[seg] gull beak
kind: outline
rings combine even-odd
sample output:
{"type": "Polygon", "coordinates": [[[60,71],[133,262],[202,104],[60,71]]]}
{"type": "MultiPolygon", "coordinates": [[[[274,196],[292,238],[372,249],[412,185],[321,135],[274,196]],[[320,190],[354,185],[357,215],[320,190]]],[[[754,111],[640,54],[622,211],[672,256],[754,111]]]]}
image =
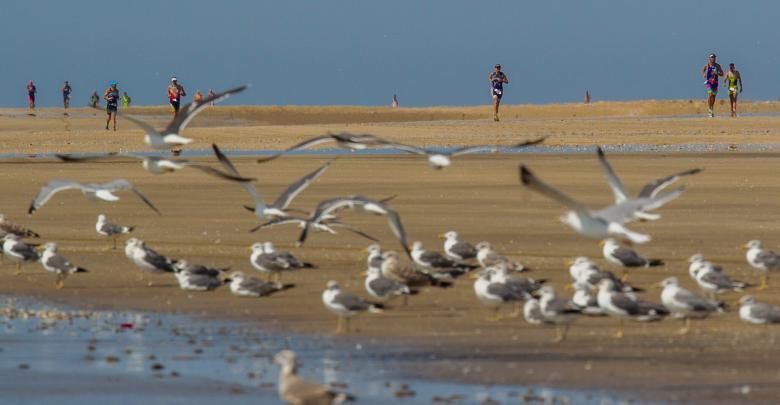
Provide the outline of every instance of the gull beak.
{"type": "Polygon", "coordinates": [[[602,240],[598,242],[598,245],[601,247],[603,247],[605,244],[606,243],[605,240],[602,240]]]}
{"type": "Polygon", "coordinates": [[[657,282],[659,283],[655,283],[650,286],[654,289],[661,289],[662,287],[662,286],[661,282],[657,282]]]}
{"type": "Polygon", "coordinates": [[[570,266],[569,267],[573,265],[574,263],[574,261],[572,260],[566,260],[565,262],[566,266],[570,266]]]}
{"type": "Polygon", "coordinates": [[[367,271],[363,271],[358,274],[363,277],[367,277],[368,276],[368,272],[367,271]]]}
{"type": "Polygon", "coordinates": [[[468,278],[471,280],[475,280],[481,277],[481,272],[470,272],[468,278]]]}
{"type": "Polygon", "coordinates": [[[437,235],[438,237],[438,238],[442,239],[446,239],[446,238],[445,234],[441,234],[437,235]]]}
{"type": "Polygon", "coordinates": [[[739,247],[743,250],[749,250],[749,248],[747,244],[744,244],[739,247]]]}
{"type": "Polygon", "coordinates": [[[570,291],[574,289],[573,284],[571,283],[564,285],[564,290],[566,291],[570,291]]]}
{"type": "Polygon", "coordinates": [[[361,251],[365,253],[368,253],[369,252],[369,248],[367,247],[361,250],[361,251]]]}

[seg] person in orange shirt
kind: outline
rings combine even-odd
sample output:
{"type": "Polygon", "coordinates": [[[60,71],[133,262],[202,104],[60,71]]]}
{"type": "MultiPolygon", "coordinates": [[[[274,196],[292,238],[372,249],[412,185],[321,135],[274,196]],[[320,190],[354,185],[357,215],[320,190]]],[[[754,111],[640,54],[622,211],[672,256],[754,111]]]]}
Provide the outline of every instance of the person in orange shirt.
{"type": "Polygon", "coordinates": [[[195,91],[194,97],[194,101],[195,103],[199,103],[201,102],[203,98],[202,94],[199,89],[195,91]]]}

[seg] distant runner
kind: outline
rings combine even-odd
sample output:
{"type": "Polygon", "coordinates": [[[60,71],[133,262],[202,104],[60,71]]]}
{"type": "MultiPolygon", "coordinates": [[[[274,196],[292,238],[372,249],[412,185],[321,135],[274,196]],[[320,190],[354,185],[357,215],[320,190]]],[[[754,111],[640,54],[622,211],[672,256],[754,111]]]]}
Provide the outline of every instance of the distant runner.
{"type": "Polygon", "coordinates": [[[35,99],[37,91],[37,89],[32,80],[30,80],[27,86],[28,98],[28,105],[31,110],[35,110],[35,99]]]}
{"type": "Polygon", "coordinates": [[[499,116],[498,116],[501,99],[503,95],[503,84],[509,84],[509,79],[501,70],[501,65],[497,63],[494,67],[495,71],[491,72],[488,78],[491,84],[491,94],[493,99],[494,115],[494,121],[499,122],[499,116]]]}
{"type": "MultiPolygon", "coordinates": [[[[63,103],[64,109],[68,110],[70,101],[72,89],[68,81],[65,81],[63,87],[62,86],[63,103]]],[[[63,114],[67,115],[67,111],[63,114]]]]}
{"type": "Polygon", "coordinates": [[[179,109],[182,97],[186,96],[185,89],[178,82],[176,77],[171,77],[171,83],[168,87],[168,96],[170,104],[174,111],[174,115],[178,114],[179,109]]]}
{"type": "Polygon", "coordinates": [[[708,96],[708,113],[710,118],[714,118],[714,106],[718,90],[719,78],[725,75],[721,67],[716,61],[717,56],[713,53],[709,55],[708,62],[702,70],[702,74],[705,81],[705,85],[708,96]]]}
{"type": "Polygon", "coordinates": [[[725,76],[724,85],[728,86],[731,109],[731,116],[736,118],[737,114],[737,104],[738,94],[742,92],[743,90],[741,75],[739,71],[735,69],[734,63],[729,63],[729,69],[725,76]]]}
{"type": "Polygon", "coordinates": [[[107,120],[105,129],[109,131],[109,124],[113,117],[113,130],[116,131],[116,117],[119,98],[119,91],[117,87],[118,83],[115,81],[111,81],[110,86],[104,93],[104,98],[107,104],[106,107],[107,116],[107,120]]]}
{"type": "Polygon", "coordinates": [[[98,106],[99,102],[99,96],[97,92],[98,91],[93,91],[93,92],[90,98],[90,102],[89,103],[90,107],[95,108],[98,106]]]}
{"type": "MultiPolygon", "coordinates": [[[[214,89],[209,89],[207,95],[208,98],[211,98],[217,94],[212,90],[214,89]]],[[[215,102],[213,101],[210,103],[212,107],[213,106],[215,105],[215,102]]]]}
{"type": "Polygon", "coordinates": [[[128,92],[123,92],[122,100],[123,104],[123,108],[127,108],[130,107],[131,101],[131,97],[126,93],[128,92]]]}
{"type": "Polygon", "coordinates": [[[203,98],[202,94],[199,89],[196,89],[196,91],[194,95],[193,101],[197,103],[201,102],[203,98]]]}

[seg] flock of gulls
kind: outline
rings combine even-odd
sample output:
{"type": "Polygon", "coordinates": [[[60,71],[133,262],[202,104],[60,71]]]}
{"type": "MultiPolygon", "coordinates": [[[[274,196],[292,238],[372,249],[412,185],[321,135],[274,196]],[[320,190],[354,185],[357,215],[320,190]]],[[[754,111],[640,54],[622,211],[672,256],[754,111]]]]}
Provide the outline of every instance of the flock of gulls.
{"type": "MultiPolygon", "coordinates": [[[[401,296],[405,306],[413,295],[450,287],[462,276],[472,279],[476,300],[491,310],[491,320],[501,319],[501,308],[512,305],[510,316],[523,316],[530,325],[555,325],[555,342],[563,341],[572,322],[583,316],[607,316],[617,319],[616,338],[623,337],[625,321],[654,322],[671,316],[685,321],[681,333],[689,332],[691,319],[701,319],[726,310],[725,304],[717,299],[717,294],[742,291],[755,285],[733,279],[722,267],[706,260],[702,254],[693,254],[689,261],[689,275],[701,289],[701,294],[682,287],[677,277],[669,277],[659,282],[660,303],[642,300],[637,293],[644,291],[628,281],[630,269],[663,266],[663,261],[642,256],[631,245],[649,242],[652,236],[628,229],[630,222],[660,220],[656,210],[683,195],[684,187],[665,192],[667,187],[684,177],[698,174],[702,169],[687,170],[647,183],[635,197],[628,192],[599,147],[596,155],[614,195],[614,204],[593,210],[543,180],[524,164],[519,167],[520,184],[568,209],[559,219],[580,234],[600,241],[604,260],[622,270],[620,276],[603,269],[588,257],[577,257],[569,262],[572,296],[563,296],[545,281],[523,276],[529,269],[518,261],[503,255],[486,241],[471,245],[452,230],[439,235],[443,241],[441,252],[426,248],[420,241],[409,242],[400,214],[390,206],[394,195],[376,199],[356,194],[328,199],[307,210],[289,207],[296,197],[334,165],[332,160],[294,182],[270,204],[266,203],[251,177],[243,176],[216,144],[211,146],[221,168],[177,158],[175,151],[193,141],[181,135],[186,126],[205,107],[247,89],[243,85],[185,106],[162,132],[141,120],[119,113],[145,131],[144,142],[155,151],[172,150],[174,157],[144,156],[138,154],[56,155],[64,163],[75,163],[121,156],[140,160],[144,169],[156,175],[192,168],[242,187],[253,201],[244,207],[262,222],[249,232],[285,225],[301,228],[297,246],[303,245],[311,231],[335,235],[342,229],[372,242],[366,251],[365,289],[371,299],[343,290],[335,279],[328,282],[321,298],[325,308],[337,316],[337,333],[348,332],[350,318],[361,313],[378,313],[388,308],[388,301],[401,296]],[[343,210],[355,210],[384,217],[400,246],[400,251],[383,250],[377,239],[338,218],[343,210]]],[[[225,268],[211,267],[161,255],[139,238],[129,237],[124,244],[124,254],[139,270],[140,279],[146,280],[146,273],[168,273],[174,276],[183,290],[210,291],[227,284],[232,294],[241,297],[263,297],[293,288],[294,284],[282,284],[282,273],[317,267],[291,253],[277,250],[271,242],[253,243],[248,259],[252,267],[264,276],[264,280],[225,268]]],[[[351,150],[384,149],[421,156],[436,170],[451,166],[453,157],[469,153],[493,153],[540,144],[544,137],[507,146],[485,145],[460,148],[444,153],[399,143],[373,135],[341,133],[318,136],[273,155],[258,159],[258,163],[268,163],[289,153],[327,143],[351,150]]],[[[11,222],[0,214],[1,259],[14,261],[18,275],[23,264],[37,262],[47,271],[56,274],[56,288],[63,288],[68,275],[88,272],[59,254],[56,243],[46,243],[42,249],[23,240],[40,238],[40,234],[11,222]]],[[[283,351],[275,357],[281,368],[279,390],[281,399],[289,403],[337,403],[351,398],[326,386],[297,377],[298,364],[292,351],[283,351]]],[[[103,184],[57,179],[43,185],[28,209],[31,216],[60,192],[76,189],[91,199],[112,202],[120,199],[115,193],[130,190],[158,215],[163,213],[131,182],[120,178],[103,184]]],[[[747,263],[762,274],[759,290],[768,286],[770,272],[780,270],[780,257],[755,239],[744,245],[747,263]]],[[[760,302],[750,295],[739,299],[739,317],[746,322],[757,324],[780,323],[780,307],[760,302]]],[[[109,241],[109,249],[117,249],[117,239],[132,233],[136,227],[111,223],[105,215],[99,214],[94,230],[109,241]]]]}

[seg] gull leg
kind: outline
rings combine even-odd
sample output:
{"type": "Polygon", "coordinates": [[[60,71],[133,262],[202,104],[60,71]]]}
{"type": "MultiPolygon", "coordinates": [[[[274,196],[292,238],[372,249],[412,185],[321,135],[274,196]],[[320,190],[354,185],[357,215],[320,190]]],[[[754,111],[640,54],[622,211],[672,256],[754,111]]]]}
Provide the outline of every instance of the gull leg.
{"type": "Polygon", "coordinates": [[[349,333],[350,329],[350,319],[349,317],[345,317],[345,332],[348,333],[349,333]]]}
{"type": "Polygon", "coordinates": [[[0,264],[4,264],[4,252],[1,248],[0,251],[0,264]]]}
{"type": "Polygon", "coordinates": [[[498,306],[496,306],[493,311],[493,312],[492,316],[487,319],[490,321],[499,321],[501,318],[499,311],[500,311],[500,307],[498,306]]]}
{"type": "Polygon", "coordinates": [[[21,275],[21,261],[18,261],[16,264],[16,270],[15,275],[21,275]]]}
{"type": "Polygon", "coordinates": [[[512,318],[518,317],[521,313],[521,310],[517,302],[514,302],[512,311],[508,316],[512,318]]]}
{"type": "Polygon", "coordinates": [[[64,274],[60,273],[61,274],[57,274],[56,282],[55,285],[57,289],[62,289],[64,286],[65,277],[64,274]]]}
{"type": "Polygon", "coordinates": [[[690,318],[686,317],[684,320],[684,325],[682,329],[680,329],[678,333],[681,335],[685,335],[689,333],[690,331],[690,318]]]}
{"type": "Polygon", "coordinates": [[[624,337],[624,320],[621,318],[619,321],[619,325],[618,329],[614,335],[615,338],[620,339],[624,337]]]}
{"type": "Polygon", "coordinates": [[[342,333],[342,329],[343,329],[342,325],[343,321],[342,316],[339,315],[337,318],[337,325],[336,332],[334,333],[338,334],[342,333]]]}
{"type": "Polygon", "coordinates": [[[558,325],[556,325],[556,336],[551,342],[555,343],[559,343],[563,341],[564,339],[563,332],[562,334],[561,327],[558,325]]]}
{"type": "Polygon", "coordinates": [[[762,275],[761,282],[760,286],[756,289],[760,290],[764,290],[769,287],[768,286],[769,277],[768,273],[764,273],[766,274],[762,275]]]}
{"type": "Polygon", "coordinates": [[[624,268],[622,271],[621,282],[625,283],[628,281],[629,277],[627,268],[624,268]]]}
{"type": "Polygon", "coordinates": [[[408,296],[409,295],[405,294],[403,296],[403,306],[408,306],[408,296]]]}
{"type": "Polygon", "coordinates": [[[117,246],[116,241],[117,243],[117,237],[115,236],[113,236],[113,248],[111,249],[116,250],[117,246]]]}

